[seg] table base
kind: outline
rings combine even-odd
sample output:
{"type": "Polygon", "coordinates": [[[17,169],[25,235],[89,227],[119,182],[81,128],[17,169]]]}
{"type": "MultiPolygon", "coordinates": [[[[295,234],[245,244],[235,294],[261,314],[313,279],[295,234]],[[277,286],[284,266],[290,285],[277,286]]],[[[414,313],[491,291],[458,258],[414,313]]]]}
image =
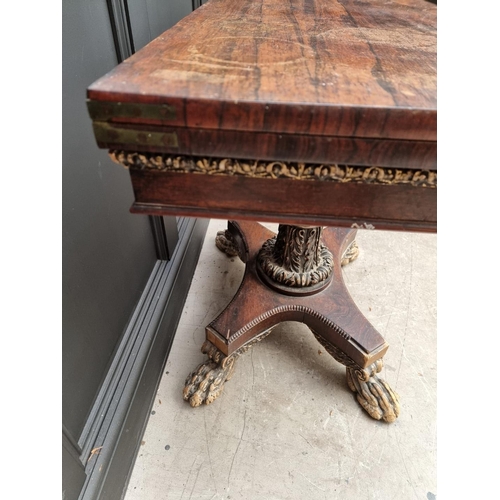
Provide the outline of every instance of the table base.
{"type": "Polygon", "coordinates": [[[281,225],[277,236],[257,222],[229,221],[227,230],[218,234],[216,240],[217,247],[230,256],[238,255],[245,264],[245,272],[241,285],[232,300],[219,316],[206,327],[206,340],[201,348],[208,359],[187,376],[183,396],[193,407],[212,403],[222,392],[224,385],[233,375],[236,359],[252,346],[270,334],[273,328],[283,321],[298,321],[306,324],[319,342],[332,357],[346,367],[347,383],[361,405],[374,419],[392,422],[398,417],[400,410],[398,396],[378,374],[383,369],[383,357],[388,348],[388,344],[361,313],[348,292],[342,277],[341,267],[357,258],[358,250],[355,240],[356,230],[335,228],[309,228],[281,225]],[[275,266],[283,264],[284,271],[272,271],[277,278],[269,278],[262,262],[263,251],[270,243],[275,244],[279,254],[275,266]],[[283,251],[283,235],[295,235],[301,255],[293,253],[289,246],[283,251]],[[326,249],[331,257],[332,269],[328,272],[329,260],[320,260],[320,253],[326,249]],[[310,262],[310,252],[319,259],[316,268],[310,262]],[[318,242],[306,251],[307,240],[318,242]],[[289,269],[296,268],[295,274],[289,269]]]}

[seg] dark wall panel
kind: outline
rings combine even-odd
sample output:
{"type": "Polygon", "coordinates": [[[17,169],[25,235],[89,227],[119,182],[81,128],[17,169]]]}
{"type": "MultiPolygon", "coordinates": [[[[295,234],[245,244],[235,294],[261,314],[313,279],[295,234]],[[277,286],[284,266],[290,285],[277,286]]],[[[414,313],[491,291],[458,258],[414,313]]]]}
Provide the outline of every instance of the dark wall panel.
{"type": "Polygon", "coordinates": [[[133,196],[127,172],[111,161],[105,151],[99,150],[96,146],[85,103],[87,86],[118,64],[106,2],[102,0],[68,0],[63,3],[63,281],[63,422],[73,438],[77,441],[121,335],[146,283],[156,259],[154,244],[148,219],[128,214],[133,196]]]}
{"type": "Polygon", "coordinates": [[[63,435],[62,500],[119,500],[123,494],[162,371],[196,264],[208,221],[180,219],[178,227],[176,218],[152,218],[129,214],[133,193],[128,172],[111,161],[106,152],[97,148],[86,106],[86,88],[114,67],[122,60],[170,27],[191,11],[192,0],[64,0],[63,5],[63,249],[62,413],[63,435]],[[95,448],[102,450],[92,461],[88,460],[95,448]]]}
{"type": "Polygon", "coordinates": [[[128,3],[135,50],[138,50],[178,22],[181,19],[190,13],[193,7],[192,0],[163,1],[153,0],[138,0],[128,3]]]}
{"type": "Polygon", "coordinates": [[[62,500],[69,500],[78,498],[80,491],[84,484],[86,479],[86,476],[84,468],[76,452],[77,446],[69,440],[63,430],[62,439],[62,500]]]}

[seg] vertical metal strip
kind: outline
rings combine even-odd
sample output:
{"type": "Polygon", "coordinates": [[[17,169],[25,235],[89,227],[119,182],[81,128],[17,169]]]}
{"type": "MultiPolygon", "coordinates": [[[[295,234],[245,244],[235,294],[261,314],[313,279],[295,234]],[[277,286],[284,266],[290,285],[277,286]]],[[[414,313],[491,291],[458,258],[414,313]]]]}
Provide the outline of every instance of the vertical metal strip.
{"type": "Polygon", "coordinates": [[[135,51],[128,9],[127,0],[107,0],[107,3],[114,40],[117,58],[119,63],[132,55],[135,51]]]}

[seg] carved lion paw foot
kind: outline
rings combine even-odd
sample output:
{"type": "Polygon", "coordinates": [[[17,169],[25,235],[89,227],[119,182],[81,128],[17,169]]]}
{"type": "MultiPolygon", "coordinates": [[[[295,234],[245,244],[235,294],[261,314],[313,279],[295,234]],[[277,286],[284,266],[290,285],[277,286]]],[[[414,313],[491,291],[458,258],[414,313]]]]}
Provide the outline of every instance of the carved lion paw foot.
{"type": "Polygon", "coordinates": [[[350,388],[356,395],[358,401],[371,417],[378,420],[382,419],[387,422],[393,422],[400,414],[399,397],[383,379],[379,378],[376,374],[380,372],[383,366],[383,361],[380,359],[368,367],[362,370],[347,367],[347,381],[350,388]]]}
{"type": "Polygon", "coordinates": [[[229,232],[226,230],[224,231],[219,231],[216,236],[215,242],[218,249],[225,253],[230,257],[239,255],[238,251],[232,240],[229,232]]]}
{"type": "Polygon", "coordinates": [[[192,407],[196,407],[202,404],[210,404],[222,393],[223,387],[225,382],[230,379],[234,371],[234,356],[226,357],[209,342],[205,342],[201,351],[208,355],[208,359],[203,363],[198,366],[196,370],[187,377],[183,393],[184,400],[188,401],[192,407]]]}
{"type": "Polygon", "coordinates": [[[359,253],[359,248],[355,240],[354,240],[347,248],[342,256],[341,261],[341,266],[344,266],[355,260],[358,257],[359,253]]]}

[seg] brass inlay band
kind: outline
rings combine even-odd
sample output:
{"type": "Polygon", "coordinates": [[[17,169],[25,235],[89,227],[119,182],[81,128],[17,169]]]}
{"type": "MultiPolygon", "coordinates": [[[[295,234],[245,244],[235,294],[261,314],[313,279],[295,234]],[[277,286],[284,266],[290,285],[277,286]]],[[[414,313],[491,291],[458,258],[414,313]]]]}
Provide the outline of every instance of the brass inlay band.
{"type": "Polygon", "coordinates": [[[87,105],[90,116],[95,121],[108,121],[114,118],[141,118],[155,120],[170,121],[176,119],[176,107],[165,104],[140,104],[116,102],[105,102],[88,100],[87,105]]]}
{"type": "Polygon", "coordinates": [[[257,178],[286,178],[300,180],[330,181],[344,183],[366,183],[387,185],[406,184],[420,187],[437,188],[437,171],[426,170],[399,169],[373,166],[369,167],[360,166],[307,164],[298,162],[290,162],[226,159],[191,157],[163,154],[117,151],[113,150],[109,152],[112,159],[126,168],[185,173],[192,173],[213,175],[242,176],[257,178]]]}
{"type": "Polygon", "coordinates": [[[105,122],[94,122],[93,125],[95,137],[98,143],[119,145],[124,143],[128,144],[132,144],[136,146],[153,146],[159,144],[171,148],[178,148],[179,144],[176,132],[142,132],[132,129],[105,122]]]}

